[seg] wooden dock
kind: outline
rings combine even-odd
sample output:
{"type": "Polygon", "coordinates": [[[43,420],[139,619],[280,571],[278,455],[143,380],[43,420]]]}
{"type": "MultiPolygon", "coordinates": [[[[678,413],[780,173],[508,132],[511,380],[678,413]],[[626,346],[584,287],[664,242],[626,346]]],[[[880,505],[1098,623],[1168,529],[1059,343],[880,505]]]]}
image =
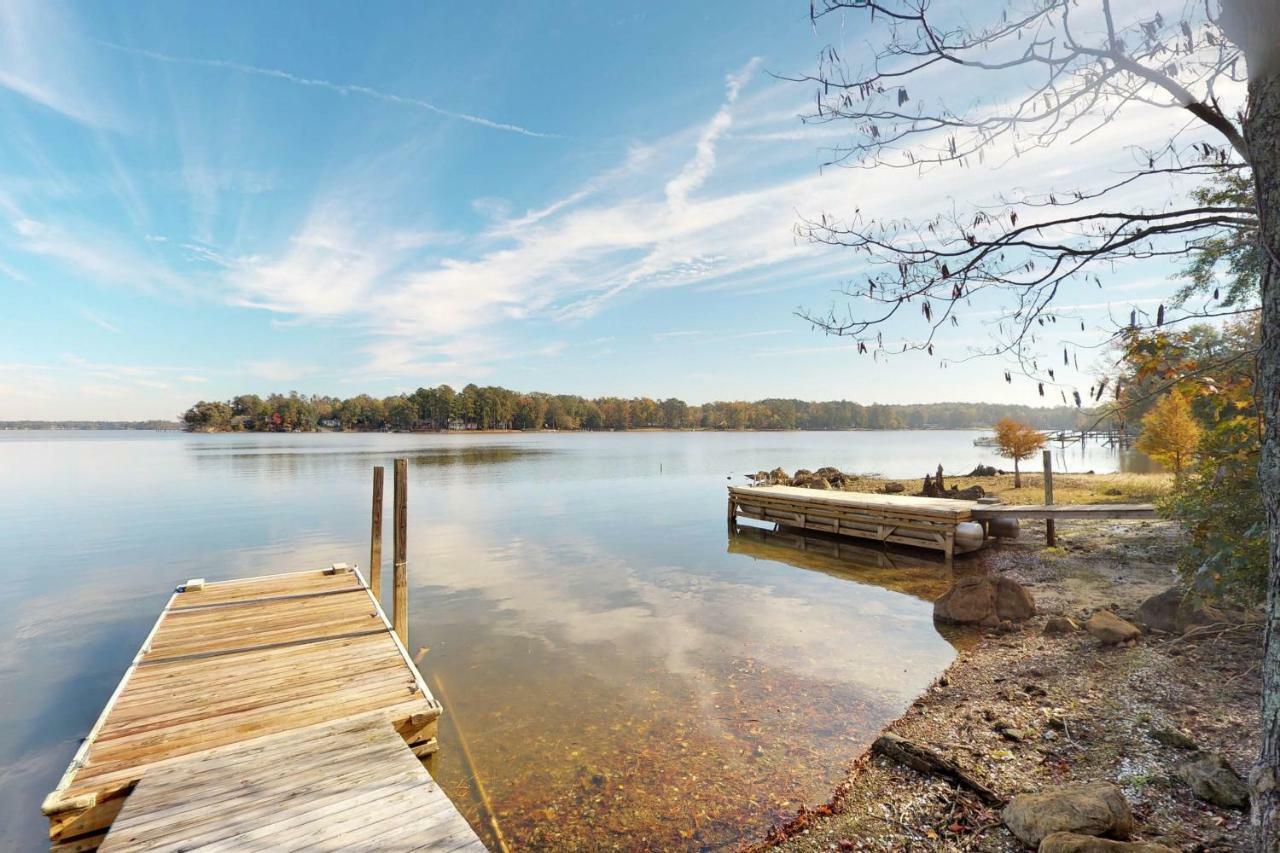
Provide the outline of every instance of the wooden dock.
{"type": "Polygon", "coordinates": [[[997,521],[1015,522],[1022,519],[1044,519],[1050,526],[1058,520],[1156,518],[1155,508],[1152,504],[1028,505],[991,504],[974,501],[886,494],[821,490],[778,485],[728,487],[728,520],[732,526],[738,515],[802,529],[942,551],[946,558],[982,547],[997,521]]]}
{"type": "Polygon", "coordinates": [[[976,542],[964,536],[972,528],[963,528],[958,543],[957,530],[960,525],[971,521],[974,502],[900,495],[820,490],[789,486],[729,486],[728,517],[731,522],[738,516],[779,523],[795,527],[878,541],[943,551],[948,559],[958,552],[981,546],[982,534],[979,526],[976,542]]]}
{"type": "Polygon", "coordinates": [[[419,761],[437,748],[436,731],[441,710],[361,574],[340,564],[328,569],[214,583],[190,582],[176,591],[55,790],[45,800],[52,849],[61,853],[174,849],[343,849],[484,851],[483,844],[419,761]]]}

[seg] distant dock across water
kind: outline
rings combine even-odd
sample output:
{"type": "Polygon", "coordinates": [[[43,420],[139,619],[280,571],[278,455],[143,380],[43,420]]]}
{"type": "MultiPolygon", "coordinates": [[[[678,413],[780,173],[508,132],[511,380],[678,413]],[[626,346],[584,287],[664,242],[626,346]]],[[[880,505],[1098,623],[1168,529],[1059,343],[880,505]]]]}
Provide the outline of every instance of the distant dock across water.
{"type": "Polygon", "coordinates": [[[1052,545],[1052,525],[1063,519],[1139,519],[1156,517],[1155,508],[1152,504],[1068,504],[1008,505],[968,500],[825,490],[779,485],[728,487],[728,520],[731,525],[740,517],[867,540],[942,551],[948,561],[956,554],[978,550],[991,539],[1017,535],[1018,522],[1023,519],[1045,519],[1052,545]]]}

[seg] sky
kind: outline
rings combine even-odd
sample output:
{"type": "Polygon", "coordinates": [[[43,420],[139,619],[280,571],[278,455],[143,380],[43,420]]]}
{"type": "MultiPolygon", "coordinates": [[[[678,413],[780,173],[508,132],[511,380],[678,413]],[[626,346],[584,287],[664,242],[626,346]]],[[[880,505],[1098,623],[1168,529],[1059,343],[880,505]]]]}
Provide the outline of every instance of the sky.
{"type": "MultiPolygon", "coordinates": [[[[1038,403],[1033,383],[1006,384],[998,362],[960,360],[988,340],[1000,306],[975,306],[972,322],[938,340],[937,351],[875,361],[812,329],[795,311],[828,307],[863,263],[844,251],[808,244],[793,233],[800,218],[834,211],[906,217],[1016,186],[1048,191],[1132,163],[1125,143],[1166,133],[1172,119],[1137,112],[1074,145],[1021,157],[1009,165],[913,173],[822,167],[849,129],[801,123],[814,101],[814,87],[777,78],[811,71],[828,43],[848,57],[869,49],[861,15],[833,16],[814,29],[804,0],[621,4],[587,2],[403,3],[58,3],[51,0],[4,0],[0,10],[0,419],[172,419],[194,401],[276,391],[386,395],[444,382],[495,384],[526,391],[714,400],[783,397],[890,402],[961,400],[1038,403]]],[[[1150,265],[1109,273],[1105,292],[1083,287],[1060,301],[1094,331],[1171,291],[1168,268],[1150,265]]]]}

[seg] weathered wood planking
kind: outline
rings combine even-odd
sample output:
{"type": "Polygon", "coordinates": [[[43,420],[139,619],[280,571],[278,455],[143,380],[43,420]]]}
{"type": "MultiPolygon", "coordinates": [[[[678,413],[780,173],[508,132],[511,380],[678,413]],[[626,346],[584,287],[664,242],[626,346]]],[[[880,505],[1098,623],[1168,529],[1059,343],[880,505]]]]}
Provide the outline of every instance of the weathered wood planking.
{"type": "MultiPolygon", "coordinates": [[[[45,802],[52,849],[65,852],[96,849],[135,787],[149,772],[190,756],[213,761],[212,755],[273,737],[292,745],[294,766],[307,766],[323,726],[357,717],[379,721],[400,739],[400,749],[409,760],[434,751],[440,709],[360,574],[340,565],[330,569],[181,587],[170,601],[59,784],[45,802]]],[[[328,778],[336,777],[344,768],[328,765],[328,778]]]]}
{"type": "Polygon", "coordinates": [[[437,851],[441,853],[482,853],[486,848],[384,716],[374,714],[258,738],[161,762],[150,768],[129,797],[100,848],[103,853],[129,853],[164,850],[342,850],[437,851]],[[308,745],[300,754],[299,739],[308,745]]]}
{"type": "Polygon", "coordinates": [[[977,503],[973,501],[918,497],[903,495],[820,490],[790,486],[772,485],[765,486],[730,487],[731,494],[750,495],[767,495],[795,499],[807,504],[829,504],[843,508],[854,508],[878,511],[889,511],[899,515],[947,519],[958,521],[969,519],[971,510],[977,503]]]}
{"type": "Polygon", "coordinates": [[[997,518],[1056,519],[1134,519],[1157,518],[1155,506],[1151,504],[1012,505],[993,504],[974,506],[973,517],[977,520],[988,520],[997,518]]]}
{"type": "Polygon", "coordinates": [[[737,515],[830,533],[942,551],[948,559],[956,552],[955,529],[957,524],[971,520],[975,502],[866,493],[829,491],[785,486],[730,487],[729,492],[729,520],[737,515]]]}

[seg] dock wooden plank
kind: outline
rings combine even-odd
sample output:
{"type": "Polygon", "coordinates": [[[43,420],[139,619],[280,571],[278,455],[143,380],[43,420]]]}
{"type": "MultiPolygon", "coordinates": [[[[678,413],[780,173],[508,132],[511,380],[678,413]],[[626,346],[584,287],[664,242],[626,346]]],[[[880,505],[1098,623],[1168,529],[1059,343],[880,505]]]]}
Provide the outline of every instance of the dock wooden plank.
{"type": "Polygon", "coordinates": [[[44,809],[49,816],[52,848],[59,851],[126,850],[323,847],[366,849],[418,849],[430,838],[440,840],[431,850],[484,849],[464,819],[422,767],[418,756],[434,751],[439,708],[362,577],[349,569],[340,568],[179,587],[44,809]]]}
{"type": "Polygon", "coordinates": [[[482,843],[388,722],[375,715],[350,719],[309,730],[307,741],[325,744],[328,761],[294,764],[299,747],[295,732],[272,735],[172,760],[147,772],[130,796],[100,848],[103,853],[123,853],[189,850],[377,850],[484,851],[482,843]],[[281,766],[294,772],[281,774],[281,766]]]}
{"type": "Polygon", "coordinates": [[[748,503],[752,496],[776,496],[799,502],[818,505],[827,504],[845,508],[856,508],[877,511],[889,511],[899,515],[960,521],[969,519],[976,502],[938,498],[926,498],[903,495],[819,490],[800,487],[774,485],[766,486],[730,487],[730,493],[748,503]]]}

